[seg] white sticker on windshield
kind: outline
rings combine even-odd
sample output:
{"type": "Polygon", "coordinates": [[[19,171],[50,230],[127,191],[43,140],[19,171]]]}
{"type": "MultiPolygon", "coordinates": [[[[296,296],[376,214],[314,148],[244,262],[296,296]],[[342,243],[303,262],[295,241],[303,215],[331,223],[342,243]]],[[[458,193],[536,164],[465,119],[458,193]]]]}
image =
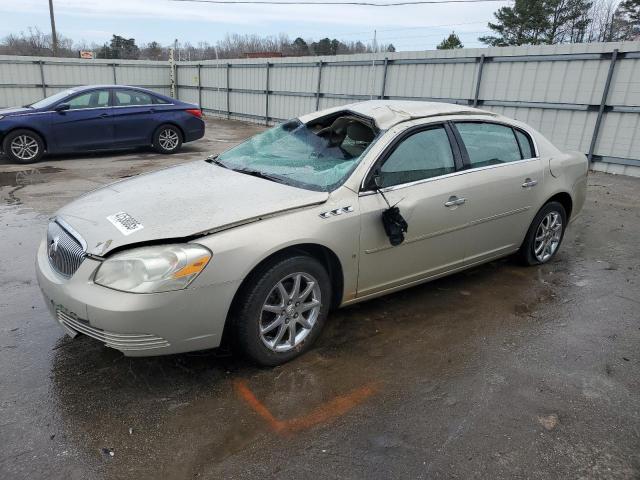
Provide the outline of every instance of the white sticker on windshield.
{"type": "Polygon", "coordinates": [[[144,228],[142,224],[126,212],[120,212],[106,217],[108,221],[112,223],[122,234],[126,236],[144,228]]]}

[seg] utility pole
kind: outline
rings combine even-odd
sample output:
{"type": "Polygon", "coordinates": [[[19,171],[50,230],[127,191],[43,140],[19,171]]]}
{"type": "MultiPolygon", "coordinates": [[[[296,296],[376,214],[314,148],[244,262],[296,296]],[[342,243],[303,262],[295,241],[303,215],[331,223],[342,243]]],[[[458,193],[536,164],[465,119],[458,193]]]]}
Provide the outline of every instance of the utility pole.
{"type": "Polygon", "coordinates": [[[58,46],[54,14],[53,0],[49,0],[50,19],[51,23],[52,40],[52,44],[53,56],[57,56],[58,46]]]}

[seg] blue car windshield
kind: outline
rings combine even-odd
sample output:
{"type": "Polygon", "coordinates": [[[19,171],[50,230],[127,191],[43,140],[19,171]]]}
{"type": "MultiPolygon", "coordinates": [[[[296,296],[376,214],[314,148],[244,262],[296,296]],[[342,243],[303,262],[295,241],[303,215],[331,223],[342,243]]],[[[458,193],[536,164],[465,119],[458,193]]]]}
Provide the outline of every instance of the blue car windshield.
{"type": "Polygon", "coordinates": [[[318,191],[332,191],[344,182],[376,139],[376,133],[373,128],[352,117],[345,116],[337,118],[330,126],[317,125],[311,127],[296,120],[291,120],[261,133],[220,155],[215,161],[224,167],[298,187],[318,191]]]}
{"type": "Polygon", "coordinates": [[[57,93],[46,98],[29,105],[29,107],[36,109],[45,108],[54,104],[70,95],[76,91],[72,89],[68,89],[57,93]]]}

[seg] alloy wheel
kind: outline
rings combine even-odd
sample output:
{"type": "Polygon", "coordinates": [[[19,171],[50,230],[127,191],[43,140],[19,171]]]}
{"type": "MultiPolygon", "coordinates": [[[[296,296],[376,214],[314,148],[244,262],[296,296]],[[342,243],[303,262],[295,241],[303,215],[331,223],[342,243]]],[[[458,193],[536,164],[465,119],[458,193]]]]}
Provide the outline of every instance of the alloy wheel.
{"type": "Polygon", "coordinates": [[[312,330],[318,318],[321,308],[321,291],[317,280],[311,274],[299,272],[287,276],[274,285],[263,304],[259,321],[259,331],[262,342],[271,350],[277,352],[288,352],[303,342],[312,330]]]}
{"type": "Polygon", "coordinates": [[[541,221],[537,229],[534,241],[534,255],[539,262],[543,263],[549,260],[557,250],[562,236],[563,227],[561,214],[556,211],[551,211],[541,221]]]}
{"type": "Polygon", "coordinates": [[[23,134],[16,137],[11,141],[10,148],[13,155],[23,161],[29,161],[34,159],[38,155],[39,147],[37,140],[29,135],[23,134]]]}
{"type": "Polygon", "coordinates": [[[158,141],[160,145],[164,150],[169,151],[173,150],[177,147],[179,142],[179,138],[178,134],[175,130],[167,128],[167,129],[162,130],[158,138],[158,141]]]}

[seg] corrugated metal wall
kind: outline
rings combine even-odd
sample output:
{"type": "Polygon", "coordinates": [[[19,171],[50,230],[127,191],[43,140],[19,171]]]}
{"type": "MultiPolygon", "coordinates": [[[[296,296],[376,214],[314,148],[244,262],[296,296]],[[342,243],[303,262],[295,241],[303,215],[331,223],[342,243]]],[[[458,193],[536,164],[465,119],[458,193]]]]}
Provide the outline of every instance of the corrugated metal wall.
{"type": "Polygon", "coordinates": [[[372,98],[431,100],[473,105],[527,122],[551,139],[559,148],[589,153],[597,121],[601,118],[597,139],[591,152],[594,160],[623,165],[640,166],[640,42],[627,42],[413,52],[322,57],[251,59],[181,63],[178,67],[179,98],[199,103],[207,111],[230,118],[275,122],[315,110],[372,98]],[[611,70],[610,86],[600,114],[603,95],[611,70]]]}
{"type": "MultiPolygon", "coordinates": [[[[473,105],[524,121],[541,131],[560,148],[592,153],[593,160],[624,166],[640,167],[640,42],[626,42],[389,53],[341,56],[233,60],[227,61],[180,62],[176,68],[178,98],[198,104],[208,113],[229,118],[272,123],[315,110],[372,98],[431,100],[473,105]]],[[[170,72],[167,62],[51,59],[24,57],[0,57],[0,106],[22,105],[71,85],[97,83],[115,83],[143,86],[169,94],[170,72]]]]}
{"type": "Polygon", "coordinates": [[[142,86],[150,88],[164,94],[170,93],[169,67],[167,62],[156,62],[144,61],[63,59],[36,57],[0,56],[0,107],[14,106],[28,104],[72,86],[92,84],[120,84],[142,86]]]}

